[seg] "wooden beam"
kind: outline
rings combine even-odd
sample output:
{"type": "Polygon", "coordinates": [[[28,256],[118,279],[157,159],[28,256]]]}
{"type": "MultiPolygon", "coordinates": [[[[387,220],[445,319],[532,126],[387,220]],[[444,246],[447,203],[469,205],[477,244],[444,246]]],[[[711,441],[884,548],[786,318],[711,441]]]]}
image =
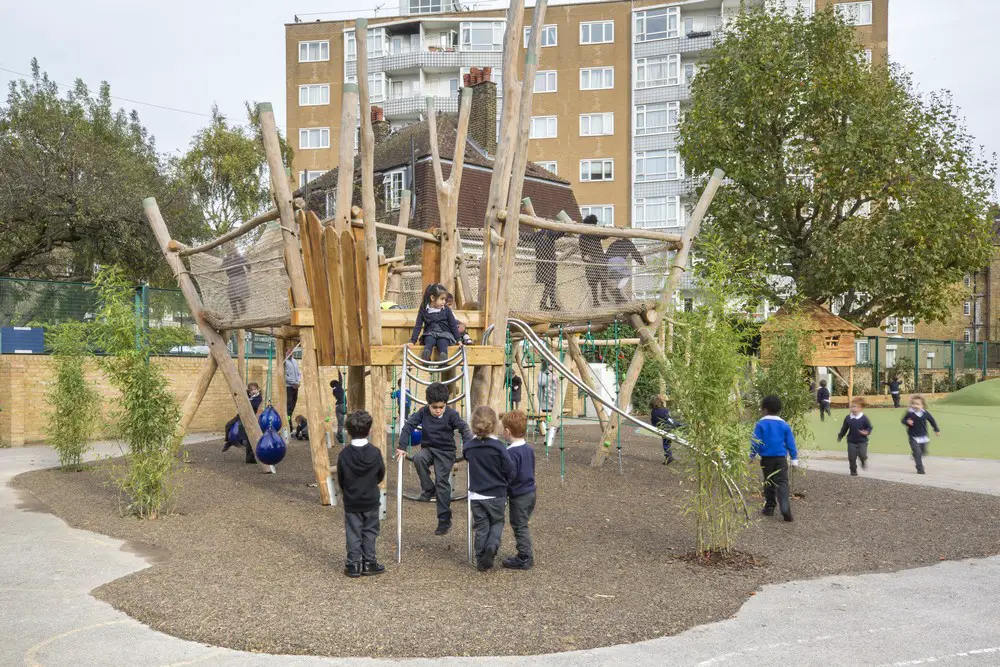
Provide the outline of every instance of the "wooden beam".
{"type": "Polygon", "coordinates": [[[205,396],[218,367],[213,355],[209,355],[204,363],[194,386],[186,398],[181,413],[181,417],[174,432],[175,447],[179,447],[185,435],[205,396]]]}
{"type": "MultiPolygon", "coordinates": [[[[272,391],[271,402],[278,412],[289,431],[291,427],[288,423],[287,404],[287,400],[284,370],[284,362],[286,353],[286,340],[280,337],[275,337],[274,362],[272,366],[271,383],[272,391]]],[[[293,345],[289,350],[294,349],[293,345]]]]}
{"type": "Polygon", "coordinates": [[[452,292],[456,292],[455,279],[455,261],[458,254],[458,198],[464,164],[464,157],[472,96],[472,88],[463,88],[461,98],[452,165],[448,180],[444,179],[439,151],[436,124],[436,113],[433,96],[426,99],[429,135],[441,234],[441,257],[439,282],[452,292]]]}
{"type": "MultiPolygon", "coordinates": [[[[280,215],[278,209],[273,209],[254,218],[207,243],[195,247],[189,248],[174,240],[169,241],[168,250],[175,252],[181,257],[187,257],[192,255],[206,252],[246,234],[262,224],[279,219],[280,215]]],[[[305,201],[300,198],[296,198],[293,203],[295,208],[305,208],[305,201]]]]}
{"type": "MultiPolygon", "coordinates": [[[[603,238],[620,238],[641,239],[659,241],[670,245],[676,249],[680,245],[681,235],[634,228],[604,227],[596,227],[579,223],[550,220],[527,214],[520,214],[518,218],[519,224],[534,228],[580,235],[586,234],[603,238]]],[[[507,211],[500,211],[497,216],[502,220],[507,220],[508,216],[507,211]]]]}
{"type": "MultiPolygon", "coordinates": [[[[258,107],[264,148],[268,164],[272,190],[278,209],[281,213],[281,227],[286,267],[295,308],[312,308],[305,277],[305,272],[298,235],[298,227],[291,204],[291,194],[281,153],[278,134],[271,103],[261,103],[258,107]]],[[[300,326],[302,384],[300,388],[304,395],[308,422],[318,426],[323,423],[322,401],[320,393],[317,352],[313,328],[308,326],[300,326]]],[[[333,505],[335,501],[328,454],[322,438],[313,437],[309,442],[312,464],[322,505],[333,505]]]]}
{"type": "MultiPolygon", "coordinates": [[[[211,327],[204,318],[202,302],[192,279],[178,255],[169,251],[167,247],[171,237],[155,199],[151,197],[143,200],[144,211],[165,258],[178,283],[189,309],[209,347],[209,351],[223,375],[247,436],[252,445],[258,441],[262,435],[256,414],[251,406],[244,382],[230,356],[227,344],[220,333],[211,327]]],[[[263,472],[273,472],[272,468],[257,461],[263,472]]]]}
{"type": "Polygon", "coordinates": [[[338,171],[335,212],[332,222],[335,229],[339,232],[347,230],[350,224],[354,178],[354,153],[353,149],[358,118],[358,85],[354,83],[344,83],[343,90],[341,112],[341,125],[339,141],[338,171]]]}
{"type": "MultiPolygon", "coordinates": [[[[578,336],[567,336],[569,353],[571,358],[575,364],[583,382],[595,392],[601,394],[593,375],[592,370],[589,364],[586,360],[579,345],[578,336]]],[[[603,405],[597,401],[592,401],[596,411],[602,430],[606,428],[608,423],[608,417],[603,405]]]]}
{"type": "Polygon", "coordinates": [[[245,382],[247,377],[246,362],[246,338],[244,329],[238,329],[236,332],[236,344],[237,368],[240,376],[245,382]]]}
{"type": "MultiPolygon", "coordinates": [[[[418,230],[399,227],[401,226],[378,222],[375,226],[377,230],[392,232],[397,234],[421,239],[428,242],[438,244],[441,240],[436,236],[430,233],[418,230]]],[[[365,223],[361,220],[352,220],[351,224],[354,228],[363,229],[365,223]]]]}
{"type": "MultiPolygon", "coordinates": [[[[469,366],[504,366],[506,362],[504,349],[500,347],[472,345],[465,347],[469,366]]],[[[372,366],[401,366],[403,357],[403,345],[379,345],[371,347],[372,366]]],[[[449,349],[448,356],[452,355],[457,351],[454,346],[449,349]]]]}

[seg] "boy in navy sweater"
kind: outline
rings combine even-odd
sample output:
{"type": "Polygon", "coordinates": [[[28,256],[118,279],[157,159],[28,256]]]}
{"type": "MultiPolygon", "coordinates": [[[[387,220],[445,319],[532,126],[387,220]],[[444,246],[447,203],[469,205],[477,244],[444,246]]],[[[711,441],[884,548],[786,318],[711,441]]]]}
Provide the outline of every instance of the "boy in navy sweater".
{"type": "Polygon", "coordinates": [[[427,405],[411,414],[406,420],[401,430],[397,446],[396,459],[403,457],[410,442],[410,434],[420,426],[422,431],[421,451],[412,458],[423,490],[419,500],[430,501],[434,496],[436,490],[438,524],[435,535],[444,535],[450,530],[452,520],[450,475],[456,459],[456,448],[454,437],[456,430],[460,433],[463,443],[473,439],[472,431],[456,410],[447,406],[449,391],[447,386],[439,382],[435,382],[428,386],[426,393],[427,405]],[[434,479],[429,475],[432,465],[434,469],[434,479]]]}
{"type": "Polygon", "coordinates": [[[495,412],[488,406],[483,405],[475,409],[472,416],[472,430],[475,437],[464,445],[463,454],[467,461],[469,480],[469,498],[474,525],[477,567],[479,571],[487,571],[493,567],[496,554],[499,550],[503,528],[506,498],[513,478],[513,465],[505,447],[496,437],[497,419],[495,412]]]}
{"type": "Polygon", "coordinates": [[[824,421],[824,415],[828,415],[831,414],[830,405],[830,392],[827,386],[826,380],[821,380],[819,389],[817,391],[817,396],[816,400],[820,410],[820,415],[821,421],[824,421]]]}
{"type": "Polygon", "coordinates": [[[790,426],[779,416],[782,408],[781,401],[777,396],[770,395],[764,397],[761,404],[762,416],[755,426],[751,444],[751,461],[760,456],[764,479],[764,488],[765,504],[763,511],[764,516],[773,516],[777,504],[785,521],[793,521],[790,506],[787,456],[791,455],[791,466],[798,467],[796,443],[790,426]]]}
{"type": "Polygon", "coordinates": [[[533,566],[533,548],[528,524],[536,503],[535,464],[535,456],[533,448],[526,443],[527,415],[521,410],[513,410],[504,414],[501,420],[505,438],[509,443],[507,450],[513,465],[512,480],[509,491],[509,521],[516,540],[517,555],[506,558],[502,563],[504,568],[519,570],[527,570],[533,566]]]}
{"type": "Polygon", "coordinates": [[[912,454],[918,474],[925,474],[923,458],[927,453],[927,446],[929,439],[927,424],[931,425],[936,435],[940,436],[940,431],[936,422],[931,414],[925,410],[925,405],[923,397],[919,395],[913,395],[910,400],[910,407],[901,420],[903,424],[907,426],[907,431],[912,454]]]}
{"type": "Polygon", "coordinates": [[[380,450],[367,440],[372,424],[372,418],[366,411],[355,411],[346,418],[346,428],[351,441],[339,454],[337,464],[337,479],[342,492],[345,515],[345,527],[347,556],[345,574],[352,578],[381,574],[385,568],[376,561],[375,542],[380,530],[380,496],[379,483],[385,478],[385,466],[380,450]]]}
{"type": "MultiPolygon", "coordinates": [[[[650,422],[652,426],[661,430],[665,430],[673,428],[675,424],[671,418],[669,409],[666,407],[664,397],[660,395],[656,395],[651,400],[650,405],[651,411],[650,422]]],[[[664,457],[663,465],[668,465],[674,461],[672,454],[672,442],[670,438],[662,438],[662,444],[664,453],[664,457]]]]}
{"type": "Polygon", "coordinates": [[[862,470],[867,468],[868,437],[873,429],[871,422],[863,413],[863,399],[857,397],[852,399],[850,406],[850,413],[845,418],[838,436],[838,443],[847,435],[849,463],[850,472],[851,476],[858,476],[857,463],[860,458],[862,470]]]}

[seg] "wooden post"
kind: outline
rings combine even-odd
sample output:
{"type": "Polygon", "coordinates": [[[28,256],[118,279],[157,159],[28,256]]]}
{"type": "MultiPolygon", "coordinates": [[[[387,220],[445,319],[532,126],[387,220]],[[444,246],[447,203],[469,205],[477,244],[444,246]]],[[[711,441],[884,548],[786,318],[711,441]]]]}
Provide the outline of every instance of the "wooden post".
{"type": "MultiPolygon", "coordinates": [[[[261,438],[262,434],[256,415],[250,403],[245,384],[230,356],[227,344],[222,335],[210,326],[205,319],[201,300],[193,281],[179,257],[168,249],[170,234],[159,210],[155,198],[150,197],[142,201],[146,216],[170,268],[176,278],[187,303],[188,307],[209,347],[209,352],[223,375],[231,395],[235,403],[249,441],[254,444],[261,438]]],[[[273,468],[258,462],[259,467],[266,472],[274,472],[273,468]]],[[[211,378],[207,379],[205,387],[206,391],[211,378]]]]}
{"type": "MultiPolygon", "coordinates": [[[[366,270],[368,276],[367,284],[368,347],[382,345],[382,333],[379,282],[378,250],[374,188],[374,139],[372,127],[370,96],[368,90],[367,19],[357,19],[355,34],[357,50],[357,73],[361,106],[361,158],[362,204],[364,221],[366,270]]],[[[371,366],[372,401],[366,405],[372,417],[372,432],[375,438],[374,443],[380,448],[387,463],[390,459],[391,447],[386,431],[386,398],[389,392],[389,386],[386,366],[371,366]]],[[[381,505],[380,509],[383,519],[387,514],[386,478],[380,484],[381,505]]],[[[432,140],[433,149],[437,150],[436,143],[432,140]]]]}
{"type": "MultiPolygon", "coordinates": [[[[692,244],[700,229],[701,223],[724,177],[722,170],[715,169],[682,235],[680,248],[676,254],[656,308],[657,315],[669,314],[673,307],[673,296],[687,267],[692,244]]],[[[661,363],[666,363],[666,358],[654,334],[638,315],[631,315],[628,320],[636,328],[643,345],[637,348],[626,374],[625,380],[619,388],[617,404],[619,409],[627,410],[629,404],[648,350],[661,363]]],[[[591,460],[591,467],[600,467],[611,453],[607,444],[616,440],[620,419],[611,419],[602,436],[601,443],[591,460]]]]}
{"type": "MultiPolygon", "coordinates": [[[[306,284],[305,273],[298,237],[298,227],[291,204],[291,193],[282,159],[273,110],[270,103],[262,103],[258,106],[264,147],[268,163],[272,188],[281,218],[281,226],[284,249],[285,262],[295,308],[306,309],[312,307],[306,284]]],[[[302,350],[302,385],[308,422],[317,426],[323,423],[322,403],[320,394],[317,352],[312,326],[299,326],[299,334],[302,350]]],[[[333,505],[335,499],[328,455],[323,439],[313,437],[309,442],[313,468],[323,505],[333,505]]]]}
{"type": "Polygon", "coordinates": [[[287,410],[287,398],[285,390],[284,361],[286,353],[286,342],[284,338],[275,336],[275,341],[274,362],[272,368],[271,382],[272,392],[272,404],[281,416],[283,421],[289,429],[287,410]]]}
{"type": "Polygon", "coordinates": [[[244,329],[237,329],[236,334],[237,338],[236,343],[237,367],[240,377],[246,382],[247,378],[246,359],[246,333],[244,329]]]}
{"type": "MultiPolygon", "coordinates": [[[[390,268],[390,273],[388,278],[386,299],[397,304],[402,291],[402,275],[394,271],[390,268]]],[[[411,215],[411,202],[412,196],[409,190],[404,189],[401,194],[400,213],[398,223],[400,228],[408,228],[411,215]]],[[[405,256],[405,250],[407,235],[397,233],[393,257],[405,256]]],[[[406,263],[404,258],[400,265],[406,263]]]]}
{"type": "Polygon", "coordinates": [[[206,359],[195,385],[186,398],[182,408],[181,417],[175,431],[175,447],[180,445],[208,389],[218,367],[214,358],[210,354],[206,359]]]}
{"type": "Polygon", "coordinates": [[[335,229],[339,232],[349,229],[350,224],[354,178],[354,142],[357,123],[359,87],[354,83],[344,83],[343,90],[341,112],[341,127],[340,131],[337,188],[334,224],[335,229]]]}
{"type": "MultiPolygon", "coordinates": [[[[580,377],[588,387],[599,394],[601,394],[594,379],[591,368],[589,364],[582,353],[577,335],[567,336],[568,344],[568,349],[571,357],[577,367],[580,377]]],[[[608,416],[602,404],[597,401],[592,401],[596,411],[602,430],[606,429],[608,425],[608,416]]]]}
{"type": "Polygon", "coordinates": [[[850,406],[850,404],[853,398],[854,382],[854,366],[850,366],[849,368],[848,391],[847,395],[848,405],[848,409],[850,406]]]}

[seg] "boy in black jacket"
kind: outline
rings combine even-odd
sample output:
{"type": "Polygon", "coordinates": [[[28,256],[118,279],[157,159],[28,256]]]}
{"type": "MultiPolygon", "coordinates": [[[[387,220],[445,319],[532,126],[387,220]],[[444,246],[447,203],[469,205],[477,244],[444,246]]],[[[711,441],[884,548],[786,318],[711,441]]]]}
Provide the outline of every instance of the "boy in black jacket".
{"type": "Polygon", "coordinates": [[[866,469],[867,463],[868,437],[873,429],[871,422],[863,413],[864,401],[860,398],[853,398],[850,405],[850,414],[846,416],[838,436],[838,443],[847,435],[849,463],[850,472],[851,476],[857,476],[857,461],[860,459],[862,469],[866,469]]]}
{"type": "Polygon", "coordinates": [[[831,414],[830,405],[830,392],[827,386],[827,380],[821,380],[819,390],[818,388],[816,398],[820,411],[820,415],[821,421],[825,421],[824,416],[831,414]]]}
{"type": "Polygon", "coordinates": [[[924,399],[919,395],[912,395],[909,409],[900,422],[907,426],[909,442],[918,474],[925,474],[923,463],[923,458],[927,453],[927,445],[929,438],[927,426],[929,422],[936,435],[940,435],[940,431],[936,422],[931,414],[925,410],[924,399]]]}
{"type": "Polygon", "coordinates": [[[526,570],[533,566],[533,546],[528,524],[536,503],[535,458],[534,450],[525,440],[527,425],[527,416],[523,411],[513,410],[504,414],[501,419],[505,438],[509,443],[507,451],[512,463],[512,479],[509,490],[509,521],[516,540],[517,554],[503,560],[502,566],[509,569],[526,570]]]}
{"type": "Polygon", "coordinates": [[[456,459],[456,448],[454,437],[456,431],[460,432],[463,443],[473,438],[472,432],[457,411],[447,405],[449,391],[447,386],[439,382],[435,382],[427,387],[426,398],[427,405],[409,416],[402,427],[397,446],[397,460],[405,455],[413,431],[418,427],[422,427],[421,451],[412,458],[420,480],[422,492],[419,500],[430,501],[434,496],[436,490],[438,523],[435,535],[445,535],[451,527],[452,513],[450,508],[451,496],[450,475],[456,459]],[[432,464],[434,469],[434,480],[430,474],[432,464]]]}
{"type": "Polygon", "coordinates": [[[342,491],[344,508],[347,557],[345,574],[352,578],[381,574],[385,568],[376,561],[375,541],[379,533],[380,492],[378,484],[385,478],[385,467],[380,450],[367,441],[372,424],[372,418],[366,411],[356,411],[347,416],[346,427],[351,443],[340,451],[337,463],[337,478],[342,491]]]}
{"type": "Polygon", "coordinates": [[[464,444],[463,453],[468,465],[469,485],[469,497],[474,524],[477,570],[484,571],[491,569],[500,546],[503,529],[506,499],[513,476],[513,465],[504,445],[494,434],[498,425],[495,412],[488,406],[483,405],[475,409],[472,416],[472,429],[475,437],[464,444]]]}

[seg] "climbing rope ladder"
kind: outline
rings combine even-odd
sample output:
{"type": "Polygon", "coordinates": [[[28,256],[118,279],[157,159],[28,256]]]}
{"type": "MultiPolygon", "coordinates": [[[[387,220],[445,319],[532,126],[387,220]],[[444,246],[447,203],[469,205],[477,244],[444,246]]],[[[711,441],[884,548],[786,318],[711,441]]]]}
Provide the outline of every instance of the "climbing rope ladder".
{"type": "MultiPolygon", "coordinates": [[[[396,408],[399,415],[405,415],[406,402],[409,400],[421,406],[428,403],[414,395],[407,395],[410,381],[425,387],[429,386],[433,382],[419,377],[414,371],[427,373],[428,377],[435,373],[442,377],[445,372],[461,370],[448,378],[440,380],[444,385],[451,385],[461,381],[462,391],[447,401],[449,406],[462,402],[465,421],[471,424],[471,376],[465,347],[460,347],[456,353],[445,359],[435,361],[425,360],[415,353],[410,345],[404,346],[401,377],[402,382],[396,408]]],[[[402,546],[403,499],[418,500],[417,496],[404,493],[403,484],[404,462],[413,460],[408,447],[406,455],[397,459],[396,520],[396,562],[401,563],[402,546]]],[[[467,554],[470,565],[474,564],[473,543],[473,526],[468,475],[466,475],[466,493],[462,495],[452,495],[452,502],[465,500],[467,521],[467,554]]],[[[455,461],[456,463],[466,460],[460,456],[455,461]]],[[[454,466],[451,475],[452,481],[454,477],[454,466]]]]}

